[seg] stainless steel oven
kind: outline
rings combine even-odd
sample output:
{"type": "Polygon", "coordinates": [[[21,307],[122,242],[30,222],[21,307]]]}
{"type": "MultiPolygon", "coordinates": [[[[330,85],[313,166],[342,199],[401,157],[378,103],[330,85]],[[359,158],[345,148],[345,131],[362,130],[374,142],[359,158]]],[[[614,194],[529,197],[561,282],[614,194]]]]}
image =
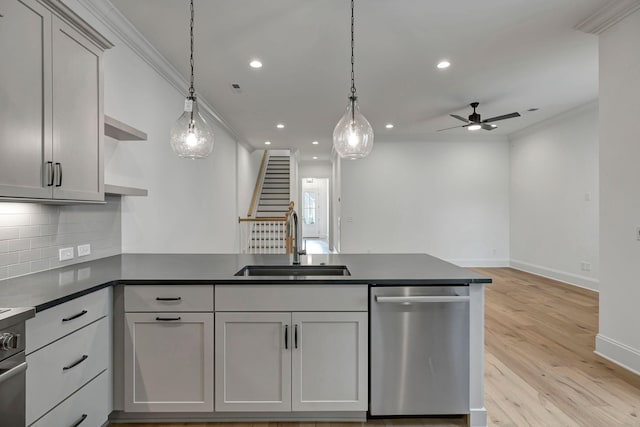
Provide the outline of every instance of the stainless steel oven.
{"type": "Polygon", "coordinates": [[[26,400],[25,387],[27,364],[25,360],[25,320],[34,315],[33,309],[0,309],[0,424],[4,427],[25,427],[25,404],[26,400]]]}
{"type": "Polygon", "coordinates": [[[468,286],[413,286],[409,287],[372,287],[370,305],[370,416],[457,415],[469,413],[469,301],[468,286]]]}

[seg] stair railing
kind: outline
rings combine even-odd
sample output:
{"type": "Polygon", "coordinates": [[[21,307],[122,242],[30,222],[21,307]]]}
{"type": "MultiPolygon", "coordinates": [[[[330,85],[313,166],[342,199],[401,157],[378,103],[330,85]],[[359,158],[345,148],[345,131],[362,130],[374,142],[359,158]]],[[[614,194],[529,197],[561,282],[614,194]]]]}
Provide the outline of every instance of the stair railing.
{"type": "Polygon", "coordinates": [[[283,217],[272,217],[238,218],[240,226],[240,253],[247,254],[288,254],[292,253],[293,243],[293,239],[290,222],[290,216],[292,208],[291,205],[289,210],[283,217]]]}

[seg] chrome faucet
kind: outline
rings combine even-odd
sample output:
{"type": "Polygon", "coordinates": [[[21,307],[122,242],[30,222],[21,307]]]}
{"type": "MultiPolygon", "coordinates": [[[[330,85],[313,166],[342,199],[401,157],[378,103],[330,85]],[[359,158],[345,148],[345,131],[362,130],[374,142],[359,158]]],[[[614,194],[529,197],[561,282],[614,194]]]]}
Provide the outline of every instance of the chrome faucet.
{"type": "Polygon", "coordinates": [[[292,253],[293,251],[293,258],[292,265],[300,265],[300,255],[305,255],[306,253],[305,249],[300,249],[300,245],[301,233],[298,224],[298,217],[296,212],[293,208],[294,203],[290,201],[289,209],[289,213],[293,221],[293,233],[294,239],[292,253]]]}

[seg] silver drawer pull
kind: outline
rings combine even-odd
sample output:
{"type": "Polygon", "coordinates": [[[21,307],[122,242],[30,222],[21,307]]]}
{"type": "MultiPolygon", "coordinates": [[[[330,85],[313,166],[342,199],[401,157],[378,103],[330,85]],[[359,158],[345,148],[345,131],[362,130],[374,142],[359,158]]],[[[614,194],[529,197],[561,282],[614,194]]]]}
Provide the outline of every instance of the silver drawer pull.
{"type": "Polygon", "coordinates": [[[24,362],[20,364],[5,372],[0,375],[0,384],[17,375],[27,370],[27,364],[28,363],[24,362]]]}
{"type": "Polygon", "coordinates": [[[376,296],[375,298],[376,302],[381,303],[397,303],[401,304],[422,303],[444,303],[467,302],[470,300],[470,296],[387,296],[389,297],[381,296],[376,296]]]}
{"type": "Polygon", "coordinates": [[[72,363],[71,365],[63,367],[63,371],[71,369],[77,366],[81,363],[88,359],[88,355],[83,355],[80,359],[72,363]]]}
{"type": "Polygon", "coordinates": [[[159,301],[180,301],[181,299],[181,297],[156,297],[156,300],[159,301]]]}
{"type": "Polygon", "coordinates": [[[86,414],[82,414],[81,418],[69,427],[77,427],[83,423],[86,419],[89,416],[86,414]]]}

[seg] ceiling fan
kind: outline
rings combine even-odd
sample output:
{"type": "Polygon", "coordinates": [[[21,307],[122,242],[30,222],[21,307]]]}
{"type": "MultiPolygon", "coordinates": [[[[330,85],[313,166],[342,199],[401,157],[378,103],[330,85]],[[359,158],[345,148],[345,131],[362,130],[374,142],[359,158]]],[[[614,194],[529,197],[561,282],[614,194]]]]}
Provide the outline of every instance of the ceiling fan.
{"type": "Polygon", "coordinates": [[[437,132],[462,127],[472,131],[475,130],[482,129],[491,131],[497,128],[497,126],[491,122],[493,122],[517,117],[521,117],[519,113],[515,112],[503,115],[497,116],[482,120],[480,114],[476,112],[476,108],[479,106],[479,102],[473,102],[469,105],[473,108],[473,113],[466,119],[458,115],[453,114],[449,115],[467,124],[460,126],[456,126],[438,130],[437,132]]]}

